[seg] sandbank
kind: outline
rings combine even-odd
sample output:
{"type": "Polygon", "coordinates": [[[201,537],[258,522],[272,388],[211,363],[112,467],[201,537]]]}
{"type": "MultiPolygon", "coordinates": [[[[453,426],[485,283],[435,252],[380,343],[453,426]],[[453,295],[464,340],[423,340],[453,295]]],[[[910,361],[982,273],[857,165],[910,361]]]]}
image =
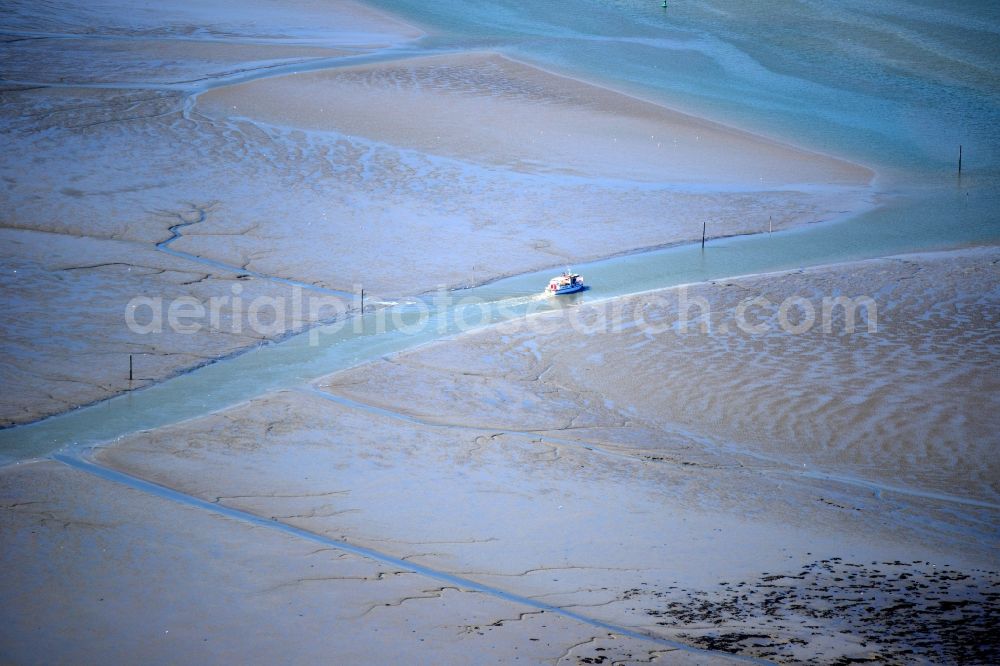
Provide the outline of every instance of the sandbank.
{"type": "MultiPolygon", "coordinates": [[[[0,325],[4,338],[0,427],[24,423],[137,388],[295,331],[317,316],[290,314],[275,333],[253,331],[232,312],[235,289],[248,304],[258,297],[281,299],[290,311],[294,287],[248,268],[248,256],[233,264],[207,262],[161,246],[176,237],[174,230],[197,222],[224,203],[211,193],[231,177],[220,166],[246,157],[221,153],[227,135],[185,118],[185,94],[230,76],[255,76],[277,66],[361,53],[415,39],[422,32],[358,3],[293,2],[276,9],[270,2],[174,2],[169,13],[129,3],[8,3],[0,23],[0,63],[2,70],[0,130],[4,138],[5,158],[0,161],[0,218],[5,306],[0,325]],[[125,325],[129,302],[136,297],[158,298],[167,309],[172,301],[192,298],[207,307],[213,297],[222,301],[216,329],[180,335],[165,325],[162,332],[138,336],[125,325]],[[134,356],[133,380],[129,380],[129,355],[134,356]]],[[[243,219],[224,233],[238,235],[254,227],[255,219],[243,219]]]]}
{"type": "MultiPolygon", "coordinates": [[[[995,247],[880,260],[691,286],[688,295],[711,303],[713,334],[674,331],[677,312],[667,290],[611,302],[630,315],[620,330],[567,333],[572,315],[593,326],[602,303],[529,318],[530,326],[484,329],[330,376],[315,387],[277,393],[209,416],[128,437],[96,452],[97,462],[214,503],[259,515],[582,613],[591,619],[706,648],[783,661],[895,660],[914,653],[933,660],[988,660],[997,648],[979,633],[995,611],[998,474],[990,452],[996,427],[994,314],[998,302],[995,247]],[[868,290],[880,304],[878,331],[723,333],[721,327],[740,301],[762,295],[773,301],[833,292],[853,296],[868,290]],[[884,427],[864,433],[874,412],[884,427]],[[653,333],[634,317],[668,327],[653,333]]],[[[762,306],[753,322],[774,324],[775,312],[762,306]]]]}
{"type": "Polygon", "coordinates": [[[41,251],[13,249],[7,268],[20,270],[19,296],[29,302],[6,310],[7,358],[30,354],[9,364],[8,380],[28,389],[10,392],[2,423],[21,423],[125,391],[124,360],[131,351],[157,357],[139,376],[151,382],[258,342],[229,335],[174,337],[168,342],[131,341],[121,313],[134,295],[227,297],[232,284],[211,280],[248,274],[275,282],[265,294],[286,294],[286,279],[317,288],[391,298],[484,282],[506,275],[695,239],[709,217],[709,236],[757,232],[837,217],[870,204],[865,170],[700,121],[491,54],[419,59],[279,79],[309,115],[336,90],[356,100],[336,112],[345,118],[367,117],[379,129],[369,138],[324,120],[316,129],[298,129],[228,112],[221,100],[259,99],[266,89],[251,84],[204,94],[192,107],[186,93],[198,88],[200,77],[221,77],[243,67],[264,69],[283,58],[329,56],[329,48],[275,40],[263,43],[136,33],[130,39],[48,38],[7,42],[0,51],[30,69],[29,53],[45,54],[33,75],[42,82],[4,87],[0,127],[10,150],[0,165],[4,227],[42,234],[19,237],[43,250],[49,234],[58,234],[58,252],[89,258],[67,264],[75,268],[112,262],[117,266],[43,274],[50,263],[41,251]],[[797,168],[782,178],[819,177],[813,184],[750,183],[751,177],[733,170],[742,158],[722,161],[716,175],[701,161],[699,183],[646,182],[660,177],[638,159],[629,167],[611,147],[560,138],[551,146],[530,128],[573,126],[577,120],[591,131],[622,121],[621,141],[640,153],[654,149],[637,132],[653,126],[670,129],[697,163],[691,145],[704,139],[718,150],[728,145],[751,161],[763,155],[776,166],[793,157],[797,168]],[[538,125],[503,125],[512,136],[491,135],[490,125],[475,115],[448,117],[456,124],[444,148],[410,142],[413,136],[428,136],[440,113],[463,106],[503,114],[538,114],[538,125]],[[47,335],[43,315],[23,324],[26,313],[49,312],[56,298],[64,312],[94,311],[102,314],[47,335]],[[403,131],[399,107],[378,101],[396,88],[403,106],[414,96],[409,134],[403,131]],[[170,249],[186,254],[191,262],[150,257],[156,245],[172,239],[170,249]],[[148,269],[184,273],[163,288],[148,269]],[[94,296],[83,278],[94,271],[106,274],[94,296]],[[69,352],[90,359],[63,371],[69,352]],[[191,291],[184,284],[211,273],[213,278],[191,291]],[[474,144],[487,152],[453,157],[474,144]],[[168,90],[178,76],[191,82],[168,90]]]}
{"type": "Polygon", "coordinates": [[[335,3],[318,0],[294,0],[277,5],[266,0],[181,0],[170,3],[169,12],[160,7],[138,6],[129,0],[114,0],[98,3],[52,2],[41,5],[31,0],[12,0],[6,3],[2,26],[4,32],[17,36],[27,33],[40,36],[48,34],[93,37],[138,37],[241,40],[368,48],[387,46],[418,37],[423,33],[405,22],[353,0],[339,0],[335,3]]]}
{"type": "Polygon", "coordinates": [[[325,47],[198,40],[164,39],[107,39],[39,38],[0,44],[0,67],[6,82],[21,82],[33,85],[116,84],[127,86],[140,84],[177,85],[197,84],[234,75],[264,70],[277,66],[348,55],[350,51],[325,47]]]}
{"type": "Polygon", "coordinates": [[[206,113],[245,116],[274,124],[314,130],[333,130],[411,149],[524,170],[600,176],[663,183],[712,183],[737,188],[769,189],[792,185],[865,186],[874,174],[864,167],[797,149],[687,115],[603,88],[567,78],[489,52],[428,57],[274,77],[213,90],[199,97],[199,105],[206,113]]]}
{"type": "Polygon", "coordinates": [[[234,264],[255,251],[254,264],[266,272],[311,280],[321,278],[343,290],[362,284],[372,292],[392,297],[484,282],[501,276],[696,239],[709,220],[708,237],[760,232],[840,217],[870,207],[872,173],[866,168],[716,125],[602,88],[550,73],[490,52],[411,59],[274,77],[214,89],[199,96],[193,113],[225,131],[233,148],[260,155],[252,210],[235,196],[226,196],[227,206],[205,224],[186,233],[179,247],[234,264]],[[248,234],[233,245],[199,235],[224,229],[236,215],[266,220],[267,234],[248,234]],[[294,211],[280,193],[279,182],[296,197],[294,211]]]}
{"type": "Polygon", "coordinates": [[[1000,250],[985,248],[895,257],[691,285],[540,315],[505,333],[505,325],[396,356],[329,380],[333,392],[379,407],[433,420],[458,412],[462,421],[486,428],[555,431],[565,410],[581,415],[573,427],[585,434],[594,424],[667,429],[669,436],[714,453],[744,456],[772,464],[817,465],[826,472],[930,492],[950,493],[1000,506],[1000,469],[993,455],[1000,390],[996,373],[996,306],[1000,298],[1000,250]],[[832,307],[825,323],[823,299],[848,298],[852,322],[842,307],[832,307]],[[815,321],[802,332],[797,301],[808,303],[815,321]],[[492,391],[509,399],[488,399],[492,391]]]}
{"type": "Polygon", "coordinates": [[[337,316],[334,308],[294,309],[295,287],[252,276],[235,269],[231,271],[176,257],[139,243],[15,229],[0,229],[0,264],[4,265],[3,287],[5,306],[0,321],[0,385],[5,386],[0,399],[0,426],[10,426],[68,410],[132,390],[301,329],[312,322],[337,316]],[[208,304],[213,297],[218,301],[215,325],[209,307],[201,317],[176,319],[183,327],[170,326],[170,304],[179,301],[208,304]],[[252,323],[246,306],[257,299],[259,303],[284,303],[280,318],[273,308],[262,308],[252,323]],[[132,379],[128,376],[132,356],[132,379]]]}
{"type": "Polygon", "coordinates": [[[5,662],[28,664],[61,662],[228,663],[274,662],[304,664],[335,661],[357,663],[458,663],[475,653],[480,659],[570,663],[577,657],[678,655],[671,663],[711,663],[630,638],[610,636],[607,631],[417,575],[386,564],[154,496],[51,462],[0,468],[0,525],[5,566],[0,575],[0,656],[5,662]]]}

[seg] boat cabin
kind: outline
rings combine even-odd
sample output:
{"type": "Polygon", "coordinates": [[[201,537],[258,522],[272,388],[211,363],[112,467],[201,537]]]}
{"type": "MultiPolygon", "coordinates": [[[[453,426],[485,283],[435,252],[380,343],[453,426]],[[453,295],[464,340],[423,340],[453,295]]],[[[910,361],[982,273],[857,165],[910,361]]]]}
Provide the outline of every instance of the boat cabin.
{"type": "Polygon", "coordinates": [[[581,275],[567,271],[562,275],[552,278],[549,283],[547,290],[550,294],[560,294],[577,292],[584,288],[584,283],[581,275]]]}

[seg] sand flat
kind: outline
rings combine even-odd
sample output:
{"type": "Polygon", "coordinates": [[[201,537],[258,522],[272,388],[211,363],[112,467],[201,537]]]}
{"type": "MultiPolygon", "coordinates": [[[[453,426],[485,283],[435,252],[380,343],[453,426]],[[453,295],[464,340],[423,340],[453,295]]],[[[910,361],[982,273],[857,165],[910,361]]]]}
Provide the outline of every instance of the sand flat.
{"type": "MultiPolygon", "coordinates": [[[[850,561],[893,560],[920,551],[922,558],[933,551],[874,540],[875,524],[815,501],[816,488],[772,481],[715,465],[695,466],[610,457],[602,451],[554,442],[545,437],[418,425],[347,408],[309,394],[286,391],[216,415],[132,437],[98,454],[100,462],[201,498],[275,518],[320,534],[332,535],[519,594],[546,601],[599,620],[636,628],[666,638],[684,640],[695,627],[663,625],[658,615],[663,594],[682,604],[694,590],[712,590],[722,581],[753,581],[764,572],[797,573],[798,567],[833,555],[850,561]]],[[[863,655],[857,636],[840,636],[824,623],[831,641],[795,655],[863,655]]],[[[769,631],[778,642],[805,636],[791,618],[769,631]]]]}
{"type": "MultiPolygon", "coordinates": [[[[0,653],[5,661],[28,664],[58,661],[175,663],[179,660],[213,663],[268,661],[303,664],[330,661],[398,663],[454,663],[473,653],[494,660],[556,661],[603,654],[647,659],[673,650],[622,637],[497,598],[459,589],[373,560],[158,497],[50,461],[0,469],[0,524],[5,568],[0,574],[0,653]]],[[[705,658],[690,662],[681,654],[679,663],[706,663],[705,658]]]]}
{"type": "Polygon", "coordinates": [[[370,48],[389,45],[421,36],[421,31],[396,18],[353,0],[339,0],[335,3],[318,0],[294,0],[278,6],[264,0],[182,0],[172,3],[168,13],[159,7],[139,6],[129,0],[111,0],[99,3],[50,2],[41,5],[30,0],[13,0],[5,5],[4,28],[16,33],[23,32],[62,33],[71,35],[128,37],[141,36],[207,39],[217,38],[300,43],[327,46],[346,46],[370,48]]]}
{"type": "MultiPolygon", "coordinates": [[[[756,456],[778,463],[816,465],[829,472],[1000,504],[1000,469],[994,463],[998,384],[993,370],[998,353],[995,334],[998,288],[997,249],[981,249],[897,257],[774,275],[731,279],[659,291],[613,303],[591,305],[538,317],[537,329],[530,324],[513,334],[477,333],[390,358],[371,367],[330,379],[330,389],[353,399],[423,418],[472,422],[502,429],[518,422],[545,430],[547,404],[582,415],[579,425],[610,427],[626,421],[664,430],[668,439],[678,432],[728,444],[728,453],[756,456]],[[830,331],[824,331],[822,298],[869,296],[877,306],[877,331],[869,332],[865,307],[857,306],[853,332],[849,332],[841,309],[831,310],[830,331]],[[781,330],[780,305],[789,297],[809,301],[816,323],[801,334],[781,330]],[[514,405],[485,399],[481,386],[499,389],[509,382],[514,405]],[[759,335],[738,329],[737,308],[756,299],[767,299],[745,307],[746,325],[764,328],[759,335]],[[624,312],[623,331],[605,330],[615,310],[624,312]],[[678,329],[681,293],[689,305],[686,328],[678,329]],[[393,393],[382,390],[383,378],[398,387],[393,393]],[[442,395],[450,407],[441,409],[442,395]]],[[[790,326],[798,323],[793,302],[784,313],[790,326]]]]}
{"type": "Polygon", "coordinates": [[[414,59],[274,77],[211,90],[199,96],[193,117],[206,119],[228,139],[223,150],[254,156],[252,207],[238,196],[239,179],[218,183],[227,205],[205,225],[186,233],[181,248],[232,263],[247,259],[265,272],[326,281],[343,290],[362,283],[371,291],[395,297],[443,286],[465,286],[524,271],[697,239],[707,219],[709,237],[779,229],[839,217],[870,206],[869,169],[716,125],[592,85],[558,76],[490,52],[414,59]],[[210,233],[222,233],[238,217],[262,222],[260,230],[229,243],[210,233]],[[296,193],[294,210],[288,204],[288,191],[296,193]],[[625,222],[630,233],[618,233],[625,222]]]}
{"type": "MultiPolygon", "coordinates": [[[[171,227],[196,221],[222,202],[210,192],[228,178],[218,166],[241,157],[216,151],[227,137],[185,119],[184,96],[198,87],[232,75],[249,76],[282,65],[355,54],[417,38],[421,31],[358,3],[287,2],[279,11],[269,2],[173,2],[170,13],[126,3],[9,3],[5,7],[0,55],[4,78],[0,127],[5,146],[0,191],[5,310],[0,322],[4,337],[0,424],[7,426],[31,421],[138,388],[301,328],[309,317],[291,317],[274,335],[233,325],[233,289],[250,302],[256,297],[289,299],[293,289],[286,283],[258,277],[245,256],[233,264],[203,262],[162,252],[155,246],[172,238],[171,227]],[[192,298],[207,307],[213,298],[223,301],[216,330],[187,336],[167,327],[161,334],[135,335],[126,325],[127,304],[135,297],[160,298],[163,303],[192,298]],[[135,355],[134,380],[128,378],[128,354],[135,355]]],[[[254,226],[255,220],[244,218],[224,231],[235,236],[254,226]]]]}
{"type": "Polygon", "coordinates": [[[145,12],[117,12],[115,3],[84,7],[14,4],[6,28],[31,37],[5,39],[0,48],[8,83],[1,92],[0,130],[10,148],[0,166],[3,228],[22,230],[42,248],[47,234],[58,234],[60,253],[95,255],[64,270],[34,253],[5,260],[9,276],[20,270],[16,293],[27,301],[10,310],[1,325],[9,332],[7,380],[31,389],[10,393],[3,423],[23,423],[127,389],[118,359],[135,350],[147,354],[143,379],[152,382],[255,343],[257,338],[194,336],[134,344],[109,298],[119,299],[121,313],[130,297],[155,292],[164,297],[228,298],[232,285],[208,273],[275,279],[260,295],[287,294],[282,279],[325,290],[358,291],[390,298],[488,281],[501,276],[695,239],[707,217],[714,219],[709,236],[777,229],[830,218],[868,206],[867,170],[710,124],[491,54],[425,58],[258,82],[209,92],[192,104],[189,96],[214,80],[236,75],[256,76],[288,62],[313,61],[414,38],[420,32],[348,2],[328,7],[304,1],[275,17],[269,5],[181,4],[168,22],[145,12]],[[67,307],[67,313],[98,306],[102,316],[60,327],[57,335],[44,335],[37,326],[22,326],[19,316],[45,311],[94,285],[114,285],[67,307]],[[272,93],[294,100],[303,115],[289,127],[234,110],[224,100],[259,102],[272,93]],[[194,259],[192,264],[151,257],[155,245],[173,237],[171,227],[190,220],[170,246],[194,259]],[[692,160],[688,181],[661,158],[667,144],[692,160]],[[644,134],[667,126],[673,134],[655,150],[644,134]],[[67,353],[88,352],[87,361],[62,370],[67,353]],[[130,253],[118,241],[143,244],[130,271],[130,253]],[[766,163],[779,169],[762,182],[756,168],[766,163]],[[347,125],[329,124],[328,101],[347,125]],[[435,123],[451,124],[440,144],[435,123]],[[578,127],[587,137],[564,135],[567,127],[578,127]],[[217,270],[203,271],[197,260],[213,261],[217,270]],[[368,135],[357,123],[375,123],[368,135]],[[163,269],[169,280],[149,274],[163,269]]]}
{"type": "MultiPolygon", "coordinates": [[[[21,423],[111,395],[125,388],[122,362],[103,363],[106,352],[124,359],[129,351],[153,352],[141,376],[152,382],[257,341],[235,337],[174,336],[169,343],[105,345],[129,337],[122,314],[129,298],[154,292],[165,298],[193,295],[203,301],[230,296],[231,283],[205,281],[194,291],[180,287],[209,273],[250,273],[331,289],[397,297],[431,290],[440,285],[464,286],[510,274],[697,238],[706,215],[714,216],[710,235],[760,232],[772,222],[777,229],[831,217],[865,203],[867,189],[735,191],[692,191],[631,181],[577,180],[552,173],[532,173],[447,158],[329,131],[302,131],[239,118],[211,118],[186,110],[182,91],[77,87],[4,89],[0,127],[11,148],[1,166],[4,227],[22,230],[37,246],[7,260],[6,268],[21,271],[17,293],[28,301],[6,311],[7,357],[30,347],[30,359],[8,364],[8,380],[32,389],[11,393],[4,423],[21,423]],[[102,315],[46,335],[12,313],[46,312],[54,298],[70,311],[92,307],[91,295],[71,306],[67,297],[85,288],[85,270],[48,272],[44,239],[54,232],[60,252],[89,259],[65,265],[123,264],[91,270],[106,274],[102,315]],[[194,221],[182,229],[170,248],[223,265],[209,271],[199,264],[151,257],[155,244],[172,238],[171,226],[194,221]],[[66,354],[90,350],[89,361],[62,370],[66,354]],[[176,284],[161,287],[148,268],[171,270],[176,284]],[[30,256],[38,282],[29,285],[23,260],[30,256]],[[630,223],[629,235],[618,232],[623,219],[630,223]],[[119,242],[139,243],[136,254],[119,242]]],[[[214,42],[194,51],[185,76],[199,74],[198,56],[224,60],[226,49],[214,42]]],[[[493,56],[472,59],[462,85],[474,92],[477,68],[494,66],[493,56]]],[[[523,75],[529,83],[532,69],[511,62],[505,85],[523,75]]],[[[234,66],[250,47],[238,44],[225,67],[234,66]]],[[[101,76],[142,74],[139,70],[86,71],[101,76]]],[[[139,55],[147,42],[114,42],[139,55]]],[[[267,295],[287,294],[285,286],[270,286],[267,295]]],[[[557,84],[564,79],[544,74],[540,82],[557,84]]],[[[515,98],[516,104],[539,106],[530,99],[515,98]]]]}
{"type": "Polygon", "coordinates": [[[297,45],[230,43],[222,41],[168,39],[149,39],[107,40],[63,38],[57,39],[38,38],[0,45],[0,62],[6,81],[22,81],[34,84],[91,84],[96,83],[182,85],[193,84],[293,63],[343,56],[352,53],[341,49],[297,45]]]}
{"type": "MultiPolygon", "coordinates": [[[[883,301],[879,334],[784,337],[782,330],[753,336],[652,334],[633,324],[614,332],[566,337],[570,309],[533,318],[556,326],[515,331],[499,327],[461,336],[331,376],[316,387],[280,392],[210,416],[126,438],[97,452],[98,462],[195,496],[349,541],[666,638],[778,660],[893,659],[913,648],[948,659],[977,643],[960,632],[983,626],[998,579],[995,534],[997,470],[989,464],[996,410],[959,388],[990,380],[994,346],[988,312],[995,312],[995,248],[880,260],[700,285],[690,294],[716,305],[720,319],[736,303],[731,294],[809,295],[818,284],[845,294],[862,284],[883,301]],[[872,408],[900,434],[863,438],[844,424],[864,422],[872,408]],[[963,609],[960,621],[940,612],[920,585],[934,585],[963,609]],[[772,381],[782,387],[785,404],[772,404],[764,417],[742,391],[767,396],[772,381]],[[929,368],[938,370],[912,391],[882,376],[929,368]],[[931,410],[918,401],[930,382],[941,381],[931,410]],[[949,314],[917,320],[931,302],[949,314]],[[947,345],[948,338],[962,339],[966,355],[947,345]]],[[[650,321],[664,324],[672,314],[662,292],[622,300],[650,321]]],[[[584,319],[595,314],[598,304],[577,308],[584,319]]]]}
{"type": "Polygon", "coordinates": [[[800,150],[545,71],[489,52],[424,58],[276,77],[211,91],[198,99],[206,113],[241,115],[277,124],[316,130],[335,130],[418,150],[532,171],[537,170],[672,183],[711,183],[734,187],[765,189],[791,185],[866,186],[874,174],[864,167],[800,150]]]}
{"type": "Polygon", "coordinates": [[[16,229],[0,229],[0,262],[5,268],[2,280],[5,305],[0,321],[0,382],[5,388],[0,397],[0,426],[25,423],[147,386],[151,383],[301,329],[319,319],[336,317],[334,308],[293,308],[296,299],[305,302],[300,289],[220,267],[209,266],[161,252],[150,246],[134,242],[16,229]],[[203,316],[174,319],[183,326],[171,326],[170,303],[189,302],[183,309],[190,314],[196,303],[204,304],[203,316]],[[282,303],[281,316],[270,306],[251,322],[245,304],[282,303]],[[133,356],[133,377],[129,377],[129,355],[133,356]],[[215,297],[215,315],[209,306],[215,297]]]}
{"type": "MultiPolygon", "coordinates": [[[[733,279],[587,305],[441,341],[302,386],[83,451],[0,468],[0,661],[456,663],[476,659],[499,662],[716,664],[735,654],[793,663],[997,663],[1000,650],[995,629],[1000,594],[997,339],[999,250],[980,248],[733,279]],[[843,330],[777,331],[783,300],[871,295],[879,309],[879,329],[843,330]],[[704,333],[679,331],[676,304],[679,293],[706,306],[704,333]],[[753,298],[754,334],[734,330],[733,313],[753,298]],[[626,313],[620,328],[601,328],[605,306],[626,313]]],[[[392,298],[699,238],[764,232],[852,215],[876,201],[872,170],[709,122],[491,53],[433,56],[260,79],[276,68],[403,45],[422,31],[351,0],[181,0],[164,9],[128,0],[85,2],[10,0],[0,21],[0,137],[0,267],[6,304],[0,319],[0,424],[21,423],[150,383],[274,337],[234,326],[230,296],[286,298],[292,280],[315,291],[346,290],[392,298]],[[140,337],[125,329],[126,302],[138,295],[224,301],[217,330],[140,337]],[[137,380],[125,381],[128,353],[137,356],[137,380]]],[[[283,330],[310,324],[294,314],[283,330]]]]}

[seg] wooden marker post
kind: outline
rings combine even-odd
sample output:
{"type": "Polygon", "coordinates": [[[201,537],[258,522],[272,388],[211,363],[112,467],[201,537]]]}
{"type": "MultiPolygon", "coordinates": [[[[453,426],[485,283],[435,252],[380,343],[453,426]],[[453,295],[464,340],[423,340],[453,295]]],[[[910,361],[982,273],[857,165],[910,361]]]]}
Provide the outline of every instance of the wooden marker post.
{"type": "Polygon", "coordinates": [[[962,145],[960,144],[959,148],[958,169],[958,174],[960,177],[962,170],[962,145]]]}
{"type": "Polygon", "coordinates": [[[133,381],[133,355],[129,353],[129,381],[133,381]]]}
{"type": "Polygon", "coordinates": [[[705,245],[706,231],[707,221],[703,223],[703,232],[702,236],[701,245],[702,250],[704,249],[705,245]]]}

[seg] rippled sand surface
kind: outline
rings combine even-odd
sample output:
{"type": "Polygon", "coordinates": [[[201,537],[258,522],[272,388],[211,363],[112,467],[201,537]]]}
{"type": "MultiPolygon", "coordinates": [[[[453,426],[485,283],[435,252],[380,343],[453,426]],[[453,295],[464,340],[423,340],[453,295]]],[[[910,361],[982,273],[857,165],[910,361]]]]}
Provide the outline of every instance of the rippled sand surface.
{"type": "Polygon", "coordinates": [[[996,457],[1000,379],[996,373],[1000,344],[996,333],[1000,291],[1000,255],[993,247],[973,250],[891,258],[836,267],[713,282],[572,309],[560,318],[541,314],[533,325],[508,335],[488,330],[400,356],[333,381],[349,396],[427,417],[448,419],[452,410],[490,428],[522,426],[553,431],[558,420],[545,415],[574,409],[574,429],[599,424],[626,430],[639,424],[659,434],[644,434],[647,447],[689,446],[759,464],[775,464],[930,492],[946,493],[1000,505],[1000,471],[996,457]],[[823,298],[854,298],[857,305],[851,328],[840,305],[824,318],[823,298]],[[802,317],[808,308],[815,320],[811,328],[802,317]],[[872,313],[859,299],[872,298],[872,313]]]}
{"type": "Polygon", "coordinates": [[[709,237],[776,229],[833,218],[870,206],[870,170],[709,123],[591,85],[557,76],[494,54],[467,54],[410,60],[275,77],[215,89],[199,96],[190,118],[221,130],[226,142],[205,147],[222,162],[254,165],[253,170],[219,185],[227,204],[198,228],[192,228],[178,246],[195,253],[346,289],[362,283],[372,292],[396,295],[478,283],[508,274],[699,238],[704,220],[711,218],[709,237]],[[252,221],[260,227],[239,237],[219,238],[233,218],[252,221]],[[237,190],[249,182],[255,190],[243,200],[237,190]]]}
{"type": "MultiPolygon", "coordinates": [[[[686,298],[710,306],[712,333],[678,331],[677,289],[585,305],[459,336],[330,376],[314,386],[279,392],[209,416],[124,438],[96,452],[98,463],[223,507],[251,513],[577,613],[586,618],[709,651],[692,657],[699,664],[733,653],[788,663],[870,661],[990,662],[1000,649],[988,635],[1000,598],[997,558],[996,377],[997,249],[985,248],[886,259],[690,286],[686,298]],[[869,332],[863,315],[851,334],[842,316],[831,320],[831,332],[786,333],[776,325],[776,308],[787,298],[815,299],[825,295],[872,296],[878,308],[878,330],[869,332]],[[724,332],[735,307],[749,299],[767,298],[746,321],[770,331],[724,332]]],[[[596,642],[596,632],[560,658],[673,659],[658,646],[612,647],[596,642]]],[[[522,640],[501,617],[470,627],[511,650],[522,640]]],[[[396,617],[427,612],[429,601],[388,602],[396,617]]]]}
{"type": "Polygon", "coordinates": [[[287,279],[311,287],[394,297],[483,282],[505,275],[699,238],[704,220],[711,218],[709,236],[752,233],[833,218],[869,205],[868,170],[793,149],[489,54],[424,59],[224,86],[194,98],[198,86],[296,61],[327,59],[341,51],[275,38],[253,43],[198,38],[194,43],[144,37],[20,40],[0,45],[0,54],[14,76],[34,78],[4,88],[0,127],[12,148],[0,165],[5,206],[2,226],[17,230],[17,245],[6,248],[12,292],[28,297],[1,320],[11,378],[25,388],[0,409],[3,423],[20,423],[91,402],[124,390],[128,353],[145,354],[143,380],[156,380],[253,344],[260,338],[228,334],[137,339],[124,328],[124,308],[132,296],[229,300],[235,278],[257,283],[246,295],[288,296],[287,279]],[[43,335],[41,317],[26,329],[15,312],[51,311],[56,301],[67,323],[43,335]],[[85,350],[97,340],[109,341],[85,361],[66,365],[66,350],[85,350]],[[294,102],[281,107],[315,123],[270,115],[279,99],[294,102]],[[81,261],[48,260],[50,235],[62,254],[76,254],[81,261]],[[147,256],[171,238],[170,249],[185,256],[147,256]],[[365,133],[355,122],[369,122],[378,130],[365,133]],[[93,314],[82,327],[80,309],[93,314]]]}
{"type": "MultiPolygon", "coordinates": [[[[243,155],[222,154],[228,139],[222,130],[187,118],[187,96],[205,86],[295,63],[312,63],[416,38],[422,32],[356,3],[287,2],[279,11],[270,2],[172,2],[170,13],[125,2],[81,3],[7,2],[0,23],[0,130],[6,151],[0,161],[0,231],[5,305],[0,321],[3,393],[0,399],[0,426],[29,422],[154,382],[301,328],[312,316],[286,316],[278,332],[251,331],[237,311],[232,297],[290,299],[292,286],[248,268],[247,256],[231,264],[206,262],[194,254],[161,251],[185,227],[206,220],[230,194],[243,201],[244,189],[228,194],[217,184],[231,179],[223,166],[227,157],[239,160],[243,155]],[[216,329],[184,334],[164,324],[161,334],[140,335],[126,327],[130,301],[138,297],[161,299],[163,317],[175,299],[193,299],[207,307],[213,297],[220,301],[216,329]],[[129,381],[129,354],[134,356],[133,380],[129,381]]],[[[255,225],[254,219],[239,217],[223,233],[238,236],[255,225]]]]}
{"type": "Polygon", "coordinates": [[[394,44],[403,39],[418,37],[423,33],[408,24],[353,0],[339,0],[333,5],[322,0],[293,0],[277,5],[266,0],[176,0],[167,8],[156,6],[139,6],[130,0],[107,0],[97,3],[81,3],[54,1],[40,3],[29,0],[11,0],[5,3],[4,29],[15,34],[27,32],[98,37],[115,36],[130,38],[138,35],[159,38],[209,40],[216,38],[278,43],[292,41],[297,43],[365,47],[394,44]]]}
{"type": "MultiPolygon", "coordinates": [[[[985,248],[739,278],[576,307],[449,339],[218,411],[217,385],[192,393],[202,416],[81,450],[76,444],[46,460],[0,466],[0,662],[330,662],[729,663],[733,654],[790,663],[997,663],[998,564],[998,250],[985,248]],[[791,298],[821,317],[823,297],[872,298],[850,331],[843,313],[796,334],[779,329],[791,298]]],[[[167,8],[124,0],[90,2],[10,0],[0,19],[0,271],[5,302],[0,317],[0,426],[20,424],[162,380],[314,323],[314,312],[295,312],[274,332],[251,331],[236,300],[367,291],[375,300],[485,282],[504,275],[697,239],[775,230],[852,215],[879,202],[869,168],[710,122],[486,51],[397,60],[424,32],[350,0],[178,0],[167,8]],[[125,328],[130,298],[222,302],[213,327],[143,336],[125,328]],[[377,62],[317,71],[354,55],[377,62]]],[[[577,55],[601,58],[602,43],[626,65],[619,80],[637,82],[633,48],[667,47],[684,108],[697,108],[708,88],[684,88],[692,66],[721,65],[718,88],[773,116],[758,127],[815,126],[810,145],[883,158],[886,144],[927,146],[920,169],[947,159],[959,125],[981,144],[992,115],[983,112],[981,51],[966,49],[970,25],[949,33],[961,50],[930,48],[932,79],[899,75],[891,50],[869,59],[864,50],[899,34],[911,9],[852,43],[863,57],[819,57],[820,78],[760,71],[798,41],[760,40],[731,60],[732,27],[770,24],[768,13],[731,7],[711,30],[722,42],[682,39],[691,18],[725,3],[687,13],[674,41],[604,40],[561,19],[549,44],[592,42],[577,55]],[[903,79],[922,107],[948,107],[940,117],[854,93],[859,78],[876,89],[903,79]],[[953,76],[972,93],[926,84],[953,76]]],[[[524,40],[485,8],[480,25],[443,37],[458,45],[478,31],[502,28],[475,49],[524,40]]],[[[130,393],[119,411],[86,413],[135,431],[130,393]]],[[[9,439],[59,432],[13,427],[9,439]]],[[[809,40],[802,52],[823,54],[826,42],[809,40]]]]}
{"type": "Polygon", "coordinates": [[[276,77],[213,91],[199,100],[206,108],[307,129],[332,129],[418,150],[524,169],[629,178],[662,183],[710,183],[765,190],[784,185],[866,185],[873,175],[868,169],[779,144],[600,88],[487,53],[412,59],[394,63],[276,77]]]}
{"type": "MultiPolygon", "coordinates": [[[[234,662],[329,663],[459,663],[471,655],[495,661],[572,662],[576,656],[650,655],[645,641],[598,632],[582,624],[407,572],[393,566],[182,505],[73,470],[53,462],[0,469],[0,523],[4,536],[6,570],[0,574],[2,656],[8,663],[99,662],[230,663],[234,662]]],[[[701,664],[725,661],[653,648],[655,653],[674,653],[672,663],[701,664]]]]}

